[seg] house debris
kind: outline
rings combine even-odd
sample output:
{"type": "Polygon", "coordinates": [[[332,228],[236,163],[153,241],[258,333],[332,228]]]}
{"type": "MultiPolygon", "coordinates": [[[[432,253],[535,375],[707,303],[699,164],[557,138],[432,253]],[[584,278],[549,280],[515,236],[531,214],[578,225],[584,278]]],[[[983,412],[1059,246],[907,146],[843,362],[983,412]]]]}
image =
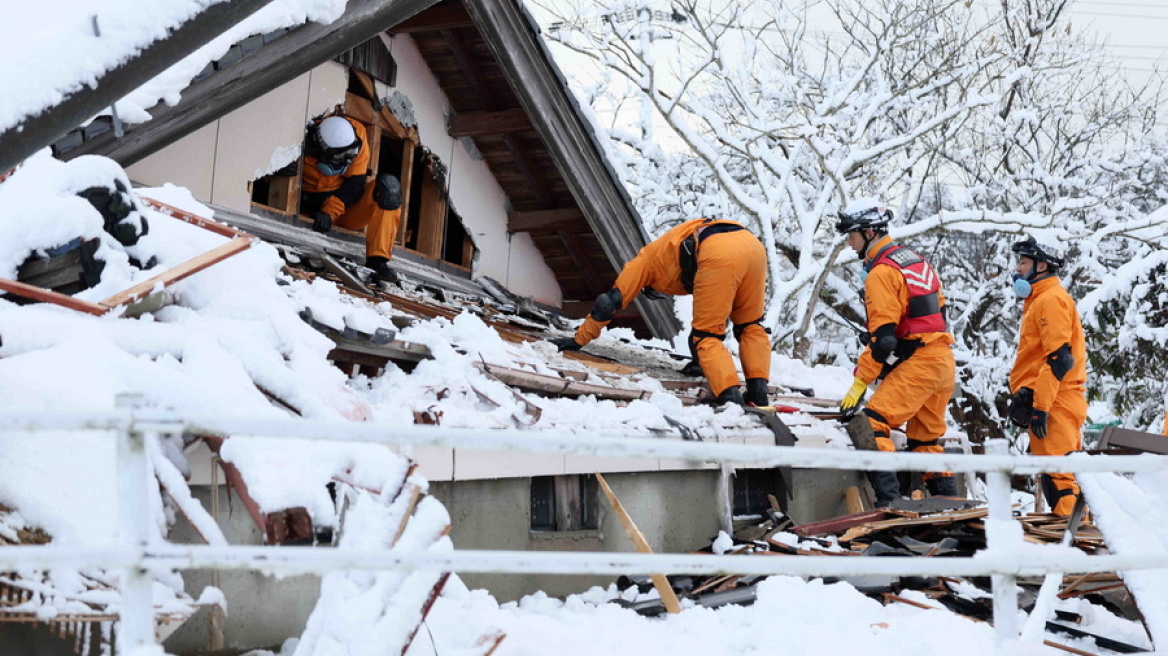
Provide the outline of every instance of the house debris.
{"type": "MultiPolygon", "coordinates": [[[[772,506],[760,522],[740,522],[731,540],[723,539],[696,552],[761,556],[941,558],[946,557],[970,557],[987,547],[984,518],[989,510],[974,500],[938,497],[919,500],[903,499],[887,507],[797,526],[779,509],[776,498],[770,497],[772,506]]],[[[942,608],[977,621],[992,622],[992,596],[988,578],[961,579],[942,576],[867,576],[823,579],[827,582],[843,581],[884,604],[901,603],[923,608],[942,608]],[[930,604],[905,597],[910,590],[914,598],[926,598],[930,604]]],[[[713,575],[709,576],[668,576],[669,594],[709,609],[730,604],[750,605],[756,600],[754,587],[764,576],[713,575]]],[[[1116,573],[1064,576],[1057,595],[1061,600],[1083,598],[1134,621],[1143,621],[1132,595],[1116,573]]],[[[1151,652],[1150,638],[1143,646],[1091,633],[1077,626],[1084,619],[1079,614],[1060,610],[1045,626],[1048,632],[1093,639],[1098,647],[1122,653],[1151,652]]],[[[1058,544],[1073,519],[1045,513],[1016,516],[1026,542],[1038,544],[1058,544]]],[[[1108,552],[1104,538],[1093,524],[1086,522],[1075,525],[1071,544],[1089,554],[1108,552]]],[[[654,596],[629,602],[627,594],[613,601],[650,617],[665,612],[668,602],[654,596]]],[[[1022,577],[1017,581],[1022,591],[1020,607],[1032,612],[1043,577],[1022,577]]],[[[632,575],[619,578],[618,588],[643,595],[654,588],[649,577],[632,575]]],[[[1046,640],[1046,644],[1078,655],[1092,653],[1046,640]]]]}
{"type": "MultiPolygon", "coordinates": [[[[111,656],[116,648],[116,627],[121,599],[116,573],[99,570],[85,570],[74,572],[0,572],[0,625],[6,628],[0,638],[0,651],[7,653],[73,653],[79,656],[111,656]]],[[[214,606],[221,603],[216,591],[197,600],[184,593],[179,579],[177,588],[168,585],[155,587],[155,632],[159,641],[165,639],[202,607],[214,606]],[[165,587],[168,597],[158,593],[165,587]]],[[[41,528],[29,525],[18,512],[0,505],[0,546],[50,544],[53,538],[41,528]]]]}

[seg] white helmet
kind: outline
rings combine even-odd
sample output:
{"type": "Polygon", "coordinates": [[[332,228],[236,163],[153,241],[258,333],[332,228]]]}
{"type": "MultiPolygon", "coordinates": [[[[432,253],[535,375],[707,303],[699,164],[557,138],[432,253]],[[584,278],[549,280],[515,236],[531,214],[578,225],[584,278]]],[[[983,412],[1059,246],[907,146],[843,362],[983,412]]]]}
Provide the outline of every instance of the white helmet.
{"type": "Polygon", "coordinates": [[[352,124],[345,118],[338,116],[331,116],[320,122],[310,133],[308,143],[308,154],[317,160],[316,167],[325,176],[335,176],[342,175],[356,159],[362,145],[352,124]]]}
{"type": "Polygon", "coordinates": [[[332,116],[322,121],[319,125],[319,136],[322,146],[329,149],[346,149],[354,144],[357,139],[356,133],[351,123],[347,120],[339,116],[332,116]]]}

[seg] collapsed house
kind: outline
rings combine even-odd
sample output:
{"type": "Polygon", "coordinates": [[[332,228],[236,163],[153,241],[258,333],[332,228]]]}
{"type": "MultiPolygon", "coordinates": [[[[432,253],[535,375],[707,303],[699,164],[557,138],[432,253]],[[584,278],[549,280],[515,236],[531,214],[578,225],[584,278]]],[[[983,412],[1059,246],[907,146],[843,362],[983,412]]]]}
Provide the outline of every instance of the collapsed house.
{"type": "MultiPolygon", "coordinates": [[[[205,287],[241,285],[242,259],[279,253],[278,291],[288,306],[267,307],[275,333],[234,350],[278,353],[289,363],[246,362],[247,402],[264,403],[274,414],[376,420],[368,403],[347,390],[338,369],[370,395],[391,399],[398,413],[381,421],[473,427],[493,426],[606,431],[668,439],[849,448],[829,405],[801,386],[798,371],[779,372],[770,394],[790,410],[781,420],[701,404],[710,397],[700,379],[685,376],[671,346],[642,339],[671,339],[682,327],[668,304],[639,298],[586,353],[555,353],[543,340],[565,334],[649,237],[523,7],[507,2],[445,0],[437,2],[350,3],[340,20],[249,36],[203,70],[177,105],[157,108],[153,119],[116,135],[112,119],[101,118],[64,136],[52,148],[69,165],[102,154],[126,168],[105,177],[106,199],[84,198],[116,232],[131,213],[178,240],[195,239],[198,249],[167,261],[158,274],[129,285],[136,271],[153,271],[145,231],[121,232],[127,267],[92,273],[94,256],[107,240],[92,233],[59,254],[50,248],[22,262],[7,293],[94,315],[172,319],[184,309],[210,306],[205,287]],[[363,236],[340,229],[318,237],[297,212],[299,176],[280,173],[299,157],[305,122],[337,108],[364,124],[376,145],[373,167],[401,178],[406,199],[393,264],[403,279],[398,285],[374,285],[362,268],[363,236]],[[303,343],[335,369],[302,368],[297,348],[272,348],[279,341],[303,343]],[[130,208],[110,223],[110,198],[130,208]],[[168,222],[191,224],[200,236],[177,232],[168,222]],[[75,298],[103,285],[108,289],[92,301],[75,298]],[[435,369],[455,370],[455,377],[434,377],[435,369]]],[[[229,436],[189,435],[154,463],[169,516],[167,538],[173,542],[332,546],[347,495],[397,491],[385,508],[428,494],[448,512],[449,542],[460,549],[629,551],[630,543],[602,496],[593,473],[602,473],[655,550],[687,552],[733,526],[735,517],[777,511],[803,525],[845,514],[861,480],[855,472],[729,468],[701,462],[495,453],[468,449],[415,449],[401,460],[370,451],[348,463],[311,449],[286,454],[284,444],[246,448],[229,436]],[[291,491],[279,468],[299,473],[311,457],[320,465],[291,491]]],[[[256,573],[189,571],[174,586],[166,649],[190,654],[216,644],[238,648],[268,646],[304,632],[321,593],[319,577],[270,578],[256,573]]],[[[4,580],[20,598],[11,610],[32,626],[45,620],[67,649],[110,642],[114,615],[90,601],[79,615],[37,613],[29,579],[4,580]]],[[[538,590],[559,594],[577,591],[606,578],[479,575],[465,579],[505,600],[538,590]]],[[[14,518],[13,531],[35,541],[52,537],[14,518]]],[[[697,582],[697,592],[729,590],[727,581],[697,582]]],[[[416,538],[427,546],[445,544],[440,531],[416,538]]],[[[83,590],[108,591],[109,583],[94,579],[83,590]]],[[[207,327],[222,342],[231,338],[228,328],[207,327]]],[[[24,354],[34,348],[18,338],[10,347],[24,354]]],[[[197,359],[193,349],[173,358],[185,364],[197,359]]]]}

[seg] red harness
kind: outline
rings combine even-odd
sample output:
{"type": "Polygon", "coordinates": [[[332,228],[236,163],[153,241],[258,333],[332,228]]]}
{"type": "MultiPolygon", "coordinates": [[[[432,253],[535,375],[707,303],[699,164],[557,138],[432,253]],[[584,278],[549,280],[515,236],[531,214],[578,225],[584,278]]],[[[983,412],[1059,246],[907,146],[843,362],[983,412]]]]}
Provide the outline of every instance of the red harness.
{"type": "Polygon", "coordinates": [[[939,294],[941,287],[940,280],[933,268],[915,252],[897,244],[891,244],[880,250],[867,267],[868,272],[878,265],[886,265],[894,267],[902,274],[908,289],[908,311],[897,325],[896,334],[899,339],[911,334],[915,334],[947,331],[947,322],[940,305],[939,294]]]}

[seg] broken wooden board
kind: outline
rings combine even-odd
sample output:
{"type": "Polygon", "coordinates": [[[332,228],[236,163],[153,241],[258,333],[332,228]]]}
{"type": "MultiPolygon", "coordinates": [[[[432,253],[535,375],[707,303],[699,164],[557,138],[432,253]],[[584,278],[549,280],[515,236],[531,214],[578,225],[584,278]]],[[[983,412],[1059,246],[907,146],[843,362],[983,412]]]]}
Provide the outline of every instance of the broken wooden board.
{"type": "Polygon", "coordinates": [[[167,287],[238,253],[249,248],[252,244],[252,239],[248,237],[236,237],[230,241],[131,287],[102,301],[101,304],[111,308],[134,302],[152,293],[158,286],[167,287]]]}
{"type": "Polygon", "coordinates": [[[892,528],[904,528],[922,526],[942,525],[984,517],[988,515],[988,507],[983,507],[962,511],[936,513],[913,518],[900,518],[877,521],[861,524],[852,527],[839,537],[840,542],[849,542],[865,536],[871,533],[892,528]]]}
{"type": "MultiPolygon", "coordinates": [[[[643,553],[652,553],[652,549],[616,496],[600,473],[594,473],[596,478],[638,552],[643,553]]],[[[666,608],[669,613],[679,613],[681,609],[680,604],[665,574],[649,574],[666,608]]]]}

